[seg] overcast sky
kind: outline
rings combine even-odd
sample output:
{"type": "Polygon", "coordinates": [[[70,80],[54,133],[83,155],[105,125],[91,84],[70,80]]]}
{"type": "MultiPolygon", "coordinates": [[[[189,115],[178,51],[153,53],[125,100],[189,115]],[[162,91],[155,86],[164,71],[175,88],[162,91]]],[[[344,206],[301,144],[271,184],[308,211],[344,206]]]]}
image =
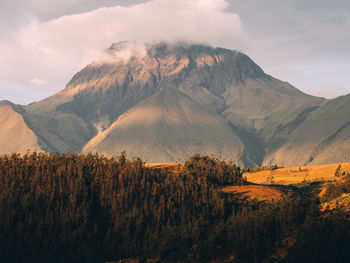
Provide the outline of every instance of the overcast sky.
{"type": "Polygon", "coordinates": [[[21,104],[25,104],[42,99],[64,88],[66,84],[75,73],[98,56],[102,51],[114,42],[129,40],[147,41],[160,40],[172,42],[181,41],[206,44],[239,50],[247,54],[269,74],[275,77],[286,81],[305,92],[315,95],[330,98],[350,93],[350,1],[345,0],[186,0],[12,0],[0,0],[0,100],[6,99],[21,104]]]}

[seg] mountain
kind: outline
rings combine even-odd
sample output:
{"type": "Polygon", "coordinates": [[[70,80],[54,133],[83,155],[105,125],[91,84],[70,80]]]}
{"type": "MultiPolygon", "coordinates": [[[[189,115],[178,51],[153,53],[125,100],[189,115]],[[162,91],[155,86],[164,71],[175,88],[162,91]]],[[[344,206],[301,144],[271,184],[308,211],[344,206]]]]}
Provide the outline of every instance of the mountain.
{"type": "Polygon", "coordinates": [[[310,164],[315,165],[327,163],[333,163],[345,161],[350,161],[350,94],[348,95],[339,97],[326,102],[312,112],[296,129],[291,132],[288,140],[280,147],[275,151],[270,153],[265,160],[265,164],[278,163],[285,166],[297,164],[310,164]]]}
{"type": "Polygon", "coordinates": [[[240,160],[243,150],[243,144],[240,140],[234,133],[226,121],[214,113],[206,109],[186,95],[180,91],[171,88],[163,89],[120,116],[110,127],[100,134],[95,137],[83,148],[83,152],[96,152],[108,154],[113,153],[117,154],[124,150],[131,156],[138,156],[148,162],[166,162],[170,160],[180,162],[197,152],[204,154],[211,154],[225,158],[240,160]]]}
{"type": "MultiPolygon", "coordinates": [[[[347,138],[347,124],[350,120],[346,107],[346,99],[327,100],[305,94],[287,83],[274,78],[266,73],[245,54],[231,50],[200,45],[177,44],[173,45],[163,43],[151,44],[142,44],[135,42],[118,42],[107,49],[104,54],[75,74],[71,80],[63,90],[44,100],[25,106],[13,105],[15,112],[24,120],[24,126],[34,134],[36,144],[41,150],[62,152],[75,151],[100,151],[109,155],[115,155],[126,149],[130,156],[138,155],[149,161],[167,162],[182,161],[189,154],[193,152],[211,153],[251,166],[271,163],[301,165],[318,162],[325,162],[348,159],[347,147],[342,144],[347,138]],[[178,118],[178,123],[170,122],[173,118],[178,118]],[[337,118],[339,112],[344,112],[344,116],[337,118]],[[204,120],[211,120],[211,125],[204,120]]],[[[18,151],[16,146],[7,150],[18,151]]],[[[0,127],[7,125],[3,121],[0,127]]]]}
{"type": "Polygon", "coordinates": [[[14,152],[20,152],[25,153],[28,149],[35,150],[40,150],[38,139],[34,132],[30,129],[24,120],[21,114],[21,109],[17,107],[11,103],[7,101],[2,101],[0,104],[0,148],[2,153],[10,154],[14,152]]]}
{"type": "Polygon", "coordinates": [[[44,111],[57,111],[76,115],[98,127],[104,128],[112,123],[122,114],[146,98],[165,88],[175,88],[184,92],[204,106],[217,112],[224,110],[225,103],[220,95],[233,85],[237,85],[246,79],[254,79],[266,76],[262,70],[246,56],[238,52],[222,49],[216,49],[209,47],[197,45],[186,46],[182,45],[171,46],[164,44],[160,44],[143,47],[134,43],[122,42],[112,45],[107,51],[109,55],[108,59],[94,61],[75,75],[64,90],[43,101],[32,104],[29,108],[44,111]],[[124,53],[129,54],[126,59],[124,53]]]}

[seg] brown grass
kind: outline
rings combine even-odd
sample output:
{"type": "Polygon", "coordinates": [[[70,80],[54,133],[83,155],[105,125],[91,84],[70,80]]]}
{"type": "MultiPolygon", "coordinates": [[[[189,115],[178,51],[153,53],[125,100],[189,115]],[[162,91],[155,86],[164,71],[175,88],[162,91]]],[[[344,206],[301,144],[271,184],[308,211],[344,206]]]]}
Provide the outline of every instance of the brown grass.
{"type": "MultiPolygon", "coordinates": [[[[177,169],[178,163],[146,163],[145,165],[146,167],[155,168],[172,168],[176,167],[177,169]]],[[[180,165],[182,165],[181,163],[180,165]]]]}
{"type": "Polygon", "coordinates": [[[245,198],[251,200],[256,199],[259,201],[271,201],[275,200],[275,201],[279,200],[283,197],[284,193],[281,191],[273,187],[258,185],[245,185],[243,186],[226,186],[222,188],[222,191],[226,193],[233,193],[238,195],[243,198],[245,198]]]}
{"type": "Polygon", "coordinates": [[[306,181],[312,182],[313,181],[332,181],[337,179],[334,175],[337,168],[339,164],[340,164],[345,172],[350,172],[350,163],[337,163],[336,164],[332,164],[316,166],[303,166],[299,167],[279,168],[281,169],[263,171],[252,173],[245,173],[244,176],[246,176],[248,181],[253,183],[260,184],[274,184],[285,185],[301,183],[301,182],[306,181]]]}
{"type": "Polygon", "coordinates": [[[146,163],[145,166],[150,168],[159,169],[166,169],[173,172],[173,173],[178,174],[180,172],[179,168],[182,169],[183,165],[184,164],[172,163],[146,163]]]}

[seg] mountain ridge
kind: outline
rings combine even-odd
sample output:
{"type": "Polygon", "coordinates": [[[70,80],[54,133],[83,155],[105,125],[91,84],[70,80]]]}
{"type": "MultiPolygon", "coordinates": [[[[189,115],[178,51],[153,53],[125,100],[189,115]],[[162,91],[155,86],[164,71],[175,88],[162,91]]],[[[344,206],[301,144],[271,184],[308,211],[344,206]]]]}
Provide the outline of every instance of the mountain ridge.
{"type": "MultiPolygon", "coordinates": [[[[86,148],[87,144],[110,128],[122,116],[131,110],[140,106],[143,102],[167,89],[176,91],[190,99],[186,105],[198,104],[208,116],[215,116],[225,121],[230,129],[230,135],[242,144],[238,156],[236,150],[232,150],[232,155],[226,154],[226,157],[247,166],[275,163],[286,165],[303,165],[318,160],[325,162],[348,158],[347,149],[340,150],[335,159],[324,152],[331,143],[332,149],[339,145],[338,140],[346,141],[348,126],[344,125],[350,120],[346,110],[347,100],[327,100],[306,94],[287,83],[274,78],[266,73],[246,55],[237,51],[200,45],[181,44],[171,45],[165,43],[143,44],[135,42],[119,42],[111,45],[104,54],[75,74],[63,90],[41,101],[25,106],[16,106],[28,128],[36,135],[41,150],[63,152],[74,151],[79,152],[86,148]],[[319,132],[319,136],[303,138],[303,128],[309,135],[314,130],[329,129],[329,134],[319,132]],[[298,145],[303,139],[315,142],[306,150],[298,145]],[[344,126],[330,141],[326,139],[344,126]],[[343,118],[337,117],[337,112],[345,112],[343,118]],[[317,119],[321,125],[317,126],[313,118],[317,119]]],[[[163,127],[153,133],[163,131],[156,136],[163,137],[172,133],[163,127]]],[[[174,153],[171,158],[162,161],[180,161],[174,153]]],[[[180,142],[181,135],[179,131],[172,136],[180,142]]],[[[148,116],[144,116],[144,122],[153,117],[151,111],[148,116]]],[[[196,139],[195,133],[191,133],[189,141],[196,139]]],[[[167,152],[177,151],[168,147],[167,152]]],[[[126,150],[133,145],[125,145],[126,150]]],[[[161,104],[155,106],[163,109],[161,104]]],[[[191,129],[197,130],[193,124],[191,129]]],[[[189,123],[196,123],[191,119],[189,123]]],[[[162,124],[167,125],[164,119],[162,124]]],[[[153,152],[158,152],[154,147],[153,152]]]]}

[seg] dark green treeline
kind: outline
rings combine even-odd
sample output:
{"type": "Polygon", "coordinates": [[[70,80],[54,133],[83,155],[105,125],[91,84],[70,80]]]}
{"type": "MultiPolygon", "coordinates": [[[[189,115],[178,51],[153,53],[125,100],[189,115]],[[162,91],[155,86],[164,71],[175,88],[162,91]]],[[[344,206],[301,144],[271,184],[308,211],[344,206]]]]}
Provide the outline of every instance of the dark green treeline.
{"type": "Polygon", "coordinates": [[[187,160],[183,169],[175,173],[166,170],[146,168],[140,159],[127,160],[123,153],[116,159],[92,155],[31,153],[23,156],[15,155],[0,157],[0,262],[103,262],[135,257],[142,259],[153,257],[162,261],[209,262],[214,259],[234,258],[234,262],[324,262],[328,259],[332,262],[345,262],[348,253],[350,228],[349,219],[346,214],[338,212],[328,216],[322,216],[319,211],[317,200],[304,200],[291,197],[273,204],[242,201],[232,195],[223,194],[220,190],[220,186],[245,184],[240,168],[233,164],[205,156],[194,155],[187,160]],[[291,244],[284,240],[294,240],[291,244]]]}

